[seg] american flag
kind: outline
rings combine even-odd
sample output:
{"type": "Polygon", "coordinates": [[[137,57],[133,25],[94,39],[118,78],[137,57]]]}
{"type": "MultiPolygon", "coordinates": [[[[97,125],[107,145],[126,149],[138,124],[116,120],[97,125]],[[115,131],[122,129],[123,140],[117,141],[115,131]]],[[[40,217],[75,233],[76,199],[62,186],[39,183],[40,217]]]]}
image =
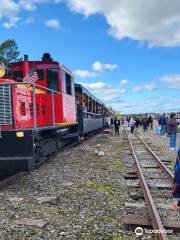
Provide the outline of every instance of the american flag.
{"type": "MultiPolygon", "coordinates": [[[[36,71],[32,72],[34,73],[29,73],[23,78],[23,82],[28,83],[35,83],[38,79],[38,75],[36,71]]],[[[27,87],[31,86],[31,84],[27,84],[27,87]]]]}

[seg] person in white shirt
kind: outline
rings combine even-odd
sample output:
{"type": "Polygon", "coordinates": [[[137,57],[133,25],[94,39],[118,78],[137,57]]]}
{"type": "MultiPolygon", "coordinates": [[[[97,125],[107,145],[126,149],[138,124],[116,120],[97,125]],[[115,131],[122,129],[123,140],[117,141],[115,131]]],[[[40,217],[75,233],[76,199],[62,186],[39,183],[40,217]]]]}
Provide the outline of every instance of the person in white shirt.
{"type": "Polygon", "coordinates": [[[155,117],[153,120],[153,131],[155,135],[159,133],[159,122],[157,118],[155,117]]]}
{"type": "Polygon", "coordinates": [[[136,121],[131,117],[130,120],[129,125],[131,129],[131,133],[135,132],[134,131],[136,121]]]}

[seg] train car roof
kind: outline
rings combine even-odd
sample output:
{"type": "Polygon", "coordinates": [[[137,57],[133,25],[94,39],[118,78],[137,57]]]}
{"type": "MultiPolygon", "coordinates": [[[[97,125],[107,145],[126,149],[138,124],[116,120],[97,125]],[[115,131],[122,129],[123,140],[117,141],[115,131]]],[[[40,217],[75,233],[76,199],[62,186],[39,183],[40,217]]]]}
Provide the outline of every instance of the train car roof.
{"type": "Polygon", "coordinates": [[[84,93],[89,96],[94,100],[102,105],[104,105],[102,101],[101,101],[97,98],[84,87],[83,85],[75,83],[75,87],[79,88],[83,91],[81,92],[84,93]]]}

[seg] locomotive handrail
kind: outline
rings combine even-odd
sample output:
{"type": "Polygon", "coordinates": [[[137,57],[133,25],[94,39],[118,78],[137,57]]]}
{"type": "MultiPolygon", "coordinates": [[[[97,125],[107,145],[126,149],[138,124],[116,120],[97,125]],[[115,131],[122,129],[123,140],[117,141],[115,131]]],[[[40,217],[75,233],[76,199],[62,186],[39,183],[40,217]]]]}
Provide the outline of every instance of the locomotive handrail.
{"type": "Polygon", "coordinates": [[[26,84],[36,86],[43,89],[56,93],[61,94],[61,92],[56,91],[52,89],[42,86],[38,84],[33,83],[19,82],[8,82],[4,83],[0,83],[0,85],[28,85],[26,84]]]}

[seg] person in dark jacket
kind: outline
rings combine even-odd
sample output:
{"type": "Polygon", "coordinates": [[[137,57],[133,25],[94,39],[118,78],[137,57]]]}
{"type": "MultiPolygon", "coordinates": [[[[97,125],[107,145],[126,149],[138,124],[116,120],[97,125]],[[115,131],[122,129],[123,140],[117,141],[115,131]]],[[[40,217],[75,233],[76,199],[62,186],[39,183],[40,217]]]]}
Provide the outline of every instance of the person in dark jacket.
{"type": "Polygon", "coordinates": [[[114,122],[115,130],[115,134],[118,134],[119,136],[119,132],[120,122],[118,119],[115,119],[114,122]]]}
{"type": "Polygon", "coordinates": [[[164,114],[160,116],[159,120],[159,124],[161,127],[160,131],[161,135],[161,136],[165,136],[167,124],[167,119],[165,115],[166,114],[164,114]]]}
{"type": "Polygon", "coordinates": [[[173,203],[171,207],[172,210],[175,210],[180,209],[180,146],[177,154],[177,157],[175,165],[175,171],[174,175],[173,188],[173,203]]]}
{"type": "Polygon", "coordinates": [[[148,124],[152,130],[153,127],[153,119],[151,115],[150,115],[148,119],[148,124]]]}
{"type": "Polygon", "coordinates": [[[145,118],[143,118],[142,122],[143,130],[144,132],[148,131],[148,127],[147,129],[148,125],[148,120],[145,118]]]}
{"type": "Polygon", "coordinates": [[[168,132],[170,136],[170,150],[176,150],[176,145],[177,129],[176,115],[175,113],[171,113],[170,116],[170,118],[167,123],[168,127],[168,132]]]}

